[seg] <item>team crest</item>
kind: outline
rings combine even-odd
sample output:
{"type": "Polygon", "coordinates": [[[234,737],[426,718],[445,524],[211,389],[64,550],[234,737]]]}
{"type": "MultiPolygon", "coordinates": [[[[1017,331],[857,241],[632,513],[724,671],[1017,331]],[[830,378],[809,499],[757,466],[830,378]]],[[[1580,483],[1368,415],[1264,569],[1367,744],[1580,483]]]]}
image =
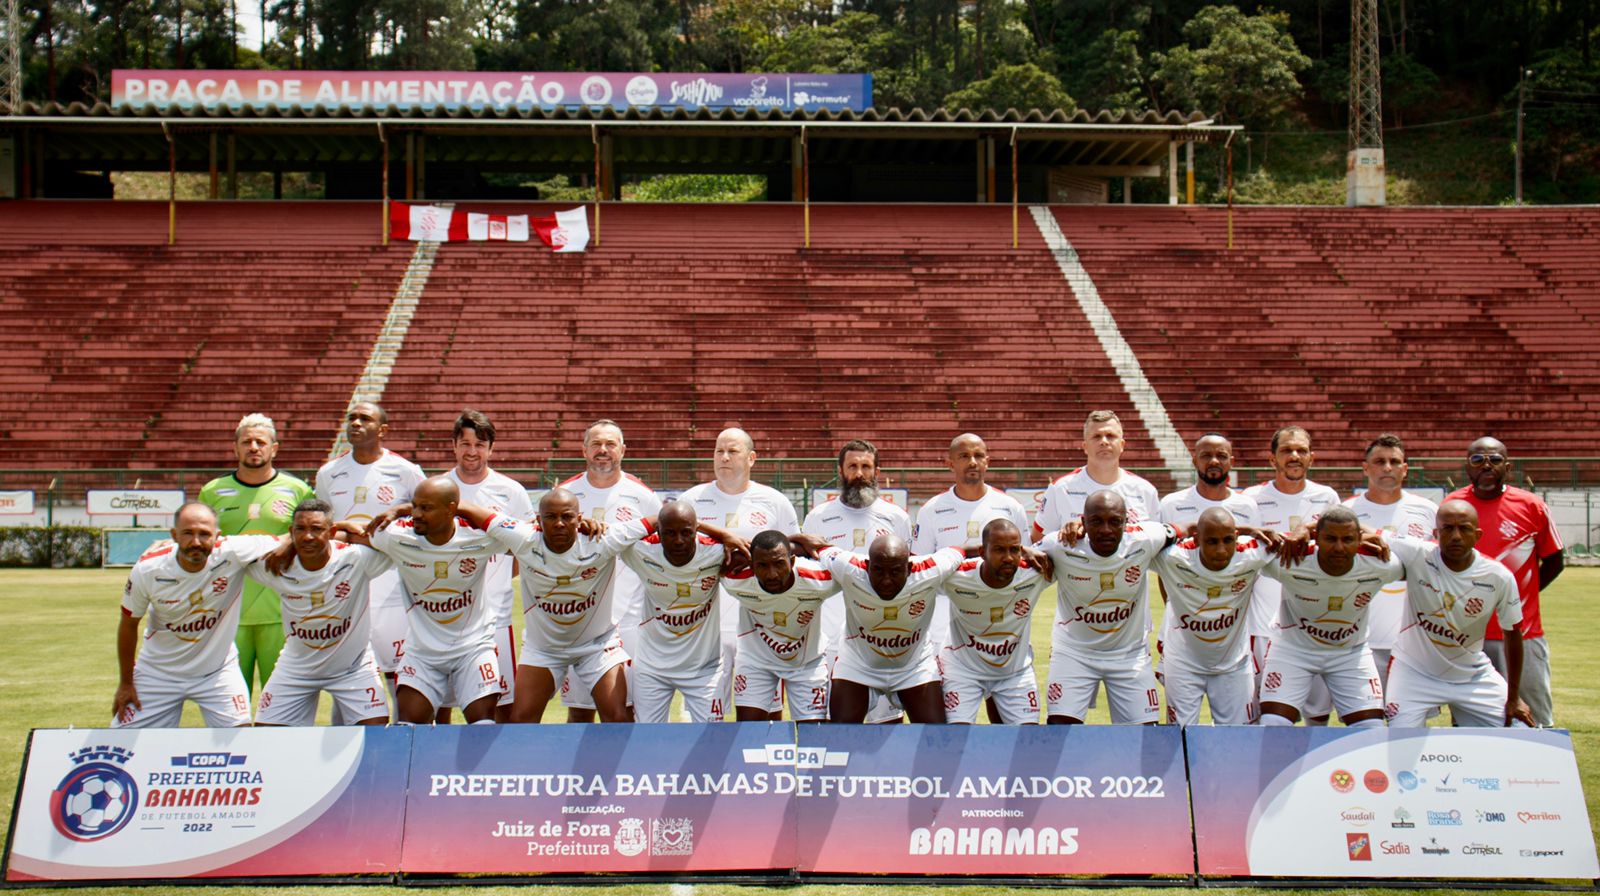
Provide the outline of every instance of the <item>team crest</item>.
{"type": "Polygon", "coordinates": [[[211,582],[211,590],[213,594],[221,594],[227,589],[229,582],[228,577],[219,577],[211,582]]]}
{"type": "Polygon", "coordinates": [[[1354,606],[1358,609],[1365,607],[1372,600],[1372,593],[1368,592],[1363,592],[1355,596],[1354,602],[1354,606]]]}
{"type": "Polygon", "coordinates": [[[678,583],[676,586],[676,593],[679,598],[686,598],[692,596],[692,586],[687,583],[678,583]]]}
{"type": "Polygon", "coordinates": [[[766,526],[768,522],[768,518],[765,512],[757,510],[752,512],[749,517],[749,522],[752,527],[757,527],[766,526]]]}
{"type": "Polygon", "coordinates": [[[1115,573],[1103,572],[1100,575],[1100,587],[1101,591],[1108,591],[1115,587],[1115,573]]]}
{"type": "Polygon", "coordinates": [[[809,610],[805,610],[798,614],[796,618],[796,621],[799,626],[808,626],[813,617],[813,612],[809,610]]]}
{"type": "Polygon", "coordinates": [[[1413,522],[1409,525],[1408,530],[1410,536],[1416,539],[1422,539],[1427,536],[1427,532],[1421,524],[1413,522]]]}
{"type": "Polygon", "coordinates": [[[1500,531],[1503,537],[1509,539],[1513,538],[1519,533],[1516,524],[1510,520],[1503,520],[1500,525],[1500,531]]]}
{"type": "Polygon", "coordinates": [[[1022,617],[1027,616],[1031,609],[1031,604],[1026,598],[1017,600],[1013,607],[1013,612],[1015,616],[1022,617]]]}
{"type": "Polygon", "coordinates": [[[774,611],[772,615],[773,625],[779,627],[783,627],[787,626],[788,616],[787,612],[778,611],[774,611]]]}
{"type": "Polygon", "coordinates": [[[477,566],[477,559],[468,557],[460,560],[458,566],[462,575],[469,575],[474,572],[477,566]]]}
{"type": "Polygon", "coordinates": [[[595,567],[588,567],[581,571],[579,575],[580,579],[587,581],[598,575],[598,569],[595,567]]]}
{"type": "Polygon", "coordinates": [[[884,621],[894,621],[898,619],[898,607],[891,606],[883,608],[883,617],[884,621]]]}
{"type": "Polygon", "coordinates": [[[394,502],[395,494],[392,486],[384,485],[378,488],[376,496],[379,502],[386,505],[394,502]]]}
{"type": "Polygon", "coordinates": [[[347,582],[341,582],[335,587],[334,592],[337,599],[343,600],[347,598],[351,592],[352,586],[347,582]]]}
{"type": "Polygon", "coordinates": [[[718,576],[705,576],[700,582],[700,590],[705,591],[709,591],[717,585],[718,580],[718,576]]]}
{"type": "Polygon", "coordinates": [[[912,617],[919,616],[926,608],[926,603],[922,600],[918,600],[911,603],[908,608],[908,615],[912,617]]]}
{"type": "Polygon", "coordinates": [[[633,518],[633,512],[631,508],[625,505],[616,507],[614,517],[617,522],[630,522],[633,518]]]}
{"type": "Polygon", "coordinates": [[[1482,612],[1483,608],[1483,603],[1480,598],[1474,597],[1467,600],[1464,606],[1466,613],[1471,616],[1475,616],[1482,612]]]}
{"type": "Polygon", "coordinates": [[[1127,584],[1132,585],[1138,583],[1142,575],[1142,568],[1136,565],[1128,567],[1124,572],[1124,579],[1127,584]]]}
{"type": "Polygon", "coordinates": [[[450,574],[449,569],[449,561],[441,560],[434,562],[434,577],[437,579],[443,579],[448,578],[450,574]]]}
{"type": "Polygon", "coordinates": [[[1236,579],[1229,588],[1235,595],[1245,590],[1248,585],[1248,579],[1236,579]]]}

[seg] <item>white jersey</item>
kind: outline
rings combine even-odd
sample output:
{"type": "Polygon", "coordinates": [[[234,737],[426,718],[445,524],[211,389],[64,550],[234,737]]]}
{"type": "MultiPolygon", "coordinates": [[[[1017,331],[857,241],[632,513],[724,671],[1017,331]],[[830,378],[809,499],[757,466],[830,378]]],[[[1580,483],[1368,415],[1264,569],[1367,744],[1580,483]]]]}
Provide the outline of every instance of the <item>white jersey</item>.
{"type": "Polygon", "coordinates": [[[364,523],[395,505],[410,502],[415,489],[426,477],[419,467],[387,449],[382,449],[382,455],[371,464],[358,464],[352,451],[322,465],[315,478],[316,497],[331,504],[334,521],[351,520],[364,523]]]}
{"type": "Polygon", "coordinates": [[[610,526],[603,537],[596,539],[580,533],[567,551],[558,554],[545,543],[542,531],[531,522],[508,516],[491,520],[489,536],[519,561],[526,642],[549,652],[588,643],[614,629],[612,582],[618,554],[653,530],[643,518],[610,526]]]}
{"type": "Polygon", "coordinates": [[[802,532],[827,539],[831,546],[848,551],[865,551],[877,537],[893,534],[910,544],[912,534],[909,514],[905,511],[880,497],[866,508],[852,508],[836,498],[812,508],[801,527],[802,532]]]}
{"type": "Polygon", "coordinates": [[[1163,652],[1166,659],[1202,673],[1222,673],[1239,667],[1250,657],[1247,637],[1248,605],[1260,571],[1268,563],[1276,562],[1276,556],[1253,538],[1239,537],[1233,557],[1223,570],[1213,571],[1204,566],[1196,539],[1187,537],[1158,554],[1152,565],[1164,583],[1168,601],[1163,652]]]}
{"type": "Polygon", "coordinates": [[[1255,500],[1243,492],[1230,489],[1229,495],[1220,501],[1207,498],[1200,494],[1197,486],[1193,486],[1170,494],[1161,499],[1156,517],[1160,522],[1173,526],[1192,527],[1204,511],[1214,508],[1221,508],[1231,513],[1238,526],[1258,527],[1259,515],[1255,500]]]}
{"type": "MultiPolygon", "coordinates": [[[[452,468],[446,475],[457,485],[461,502],[472,504],[519,519],[531,519],[533,512],[526,488],[511,478],[490,469],[485,479],[478,483],[470,484],[462,482],[456,469],[452,468]]],[[[514,601],[512,585],[514,561],[504,553],[491,558],[484,582],[485,595],[491,601],[492,625],[498,628],[511,626],[514,601]]]]}
{"type": "Polygon", "coordinates": [[[1085,502],[1093,494],[1102,490],[1111,490],[1123,497],[1126,507],[1128,525],[1132,525],[1156,520],[1159,507],[1159,494],[1152,484],[1135,474],[1119,469],[1117,482],[1110,485],[1101,484],[1091,477],[1086,466],[1058,478],[1045,490],[1034,524],[1045,534],[1059,531],[1067,522],[1081,518],[1085,502]]]}
{"type": "MultiPolygon", "coordinates": [[[[582,515],[608,526],[656,516],[662,507],[661,499],[640,479],[624,472],[613,486],[604,489],[593,484],[586,473],[576,475],[559,484],[578,498],[582,515]]],[[[642,602],[642,586],[636,574],[624,564],[614,563],[615,569],[610,586],[615,596],[611,601],[613,623],[621,624],[631,610],[637,612],[642,602]]]]}
{"type": "Polygon", "coordinates": [[[865,668],[877,671],[898,671],[916,668],[925,662],[932,669],[932,651],[928,635],[934,602],[946,578],[965,558],[963,551],[951,548],[923,556],[913,555],[910,559],[910,571],[905,584],[897,595],[888,599],[881,598],[868,580],[868,557],[830,547],[820,557],[839,584],[843,592],[846,626],[841,652],[850,654],[865,668]]]}
{"type": "Polygon", "coordinates": [[[772,529],[790,535],[800,532],[797,516],[792,503],[784,494],[766,485],[751,481],[744,492],[731,495],[722,491],[716,481],[694,486],[679,497],[693,506],[698,519],[718,526],[747,541],[762,531],[772,529]]]}
{"type": "Polygon", "coordinates": [[[1052,638],[1052,650],[1064,653],[1088,651],[1110,655],[1137,655],[1148,651],[1145,622],[1147,607],[1146,574],[1155,555],[1176,537],[1165,524],[1136,525],[1129,522],[1116,549],[1107,557],[1095,552],[1086,536],[1070,547],[1062,542],[1057,531],[1051,531],[1037,546],[1051,557],[1057,589],[1057,606],[1052,638]]]}
{"type": "Polygon", "coordinates": [[[652,533],[622,552],[621,558],[640,578],[644,587],[645,604],[634,661],[640,668],[661,675],[687,675],[719,664],[722,652],[718,591],[725,554],[723,544],[706,536],[698,535],[696,553],[681,567],[668,562],[658,533],[652,533]]]}
{"type": "Polygon", "coordinates": [[[1041,594],[1052,582],[1027,560],[1022,561],[1010,582],[998,587],[989,586],[981,577],[982,560],[975,558],[964,560],[944,582],[943,591],[950,603],[949,636],[946,659],[974,677],[982,679],[1003,679],[1032,669],[1031,622],[1041,594]]]}
{"type": "Polygon", "coordinates": [[[123,613],[136,619],[149,615],[145,640],[136,662],[146,672],[174,679],[201,679],[236,661],[235,644],[246,567],[279,545],[277,537],[239,535],[218,538],[201,572],[186,572],[178,562],[179,550],[174,544],[145,554],[130,571],[122,601],[123,613]]]}
{"type": "Polygon", "coordinates": [[[486,533],[472,529],[458,518],[451,540],[437,546],[415,532],[413,520],[404,518],[368,536],[373,547],[393,560],[403,586],[407,612],[406,654],[420,657],[427,663],[448,664],[493,645],[490,605],[483,597],[483,584],[488,558],[505,550],[486,533]]]}
{"type": "Polygon", "coordinates": [[[772,593],[765,590],[750,568],[723,578],[722,587],[740,603],[741,670],[747,664],[781,674],[809,664],[821,657],[820,610],[823,601],[839,593],[839,586],[826,566],[809,558],[796,557],[794,567],[794,583],[784,592],[772,593]]]}
{"type": "MultiPolygon", "coordinates": [[[[1374,503],[1364,494],[1347,499],[1343,504],[1355,512],[1363,527],[1382,531],[1390,538],[1397,536],[1418,541],[1428,541],[1434,529],[1437,505],[1425,498],[1403,491],[1399,501],[1389,504],[1374,503]]],[[[1391,650],[1397,641],[1406,611],[1407,583],[1402,580],[1385,586],[1373,603],[1369,618],[1369,648],[1391,650]]]]}
{"type": "Polygon", "coordinates": [[[1367,548],[1360,549],[1349,572],[1337,577],[1321,570],[1314,545],[1301,561],[1288,569],[1274,562],[1263,568],[1263,578],[1270,577],[1282,584],[1279,621],[1271,636],[1273,651],[1291,651],[1303,657],[1324,657],[1330,654],[1361,650],[1366,647],[1371,602],[1383,586],[1402,577],[1404,572],[1399,559],[1381,560],[1367,548]]]}
{"type": "MultiPolygon", "coordinates": [[[[1272,480],[1243,490],[1244,494],[1255,501],[1259,516],[1257,528],[1285,534],[1301,527],[1313,525],[1325,511],[1341,503],[1337,494],[1332,488],[1307,480],[1299,493],[1287,494],[1279,491],[1272,480]]],[[[1249,630],[1250,636],[1270,638],[1278,621],[1281,586],[1276,580],[1263,576],[1258,578],[1250,607],[1249,630]]]]}
{"type": "Polygon", "coordinates": [[[1454,572],[1444,564],[1438,544],[1395,538],[1387,540],[1395,556],[1404,564],[1409,585],[1403,627],[1393,654],[1426,676],[1457,683],[1473,680],[1490,662],[1481,649],[1490,616],[1496,616],[1502,630],[1510,630],[1522,620],[1521,600],[1512,574],[1504,565],[1474,551],[1472,564],[1466,571],[1454,572]]]}
{"type": "Polygon", "coordinates": [[[274,575],[260,564],[253,565],[246,571],[251,579],[278,593],[281,604],[285,641],[276,666],[306,679],[325,679],[344,675],[366,659],[369,648],[369,602],[366,598],[370,579],[392,568],[392,562],[382,553],[359,545],[331,542],[329,559],[319,570],[307,571],[297,556],[283,575],[274,575]]]}
{"type": "Polygon", "coordinates": [[[918,554],[929,554],[944,548],[960,547],[981,541],[983,527],[996,518],[1006,518],[1018,527],[1019,534],[1028,532],[1029,525],[1025,511],[1020,502],[993,486],[986,486],[986,495],[975,501],[968,501],[956,495],[953,487],[928,500],[919,511],[910,541],[912,552],[918,554]]]}

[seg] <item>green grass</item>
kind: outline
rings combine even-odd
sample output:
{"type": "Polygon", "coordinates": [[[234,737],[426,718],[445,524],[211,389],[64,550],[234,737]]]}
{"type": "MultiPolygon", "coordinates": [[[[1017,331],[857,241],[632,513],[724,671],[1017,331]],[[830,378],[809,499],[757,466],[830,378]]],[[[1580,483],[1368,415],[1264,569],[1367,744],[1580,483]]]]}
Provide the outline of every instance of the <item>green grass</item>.
{"type": "MultiPolygon", "coordinates": [[[[0,570],[0,613],[15,621],[7,633],[5,661],[0,667],[0,836],[8,831],[27,733],[33,728],[103,727],[109,722],[110,702],[117,678],[114,639],[123,572],[76,570],[0,570]]],[[[1600,676],[1600,654],[1585,649],[1594,603],[1600,596],[1600,569],[1572,568],[1543,597],[1544,622],[1551,642],[1557,723],[1571,730],[1593,827],[1600,821],[1600,697],[1587,687],[1600,676]]],[[[826,893],[835,896],[895,891],[896,896],[932,889],[919,886],[862,885],[783,887],[784,894],[826,893]]],[[[1048,654],[1053,602],[1047,599],[1035,617],[1032,639],[1042,682],[1048,654]]],[[[596,896],[670,896],[668,884],[572,888],[596,896]]],[[[157,886],[138,890],[156,896],[200,896],[240,893],[240,887],[157,886]]],[[[271,886],[273,894],[305,893],[326,896],[342,893],[372,894],[372,887],[271,886]]],[[[939,896],[957,896],[1013,892],[990,887],[939,887],[939,896]]],[[[696,896],[751,893],[757,888],[711,885],[696,887],[696,896]]],[[[83,894],[122,892],[122,887],[35,890],[41,893],[83,894]]],[[[485,894],[483,887],[429,888],[441,894],[485,894]]],[[[1171,888],[1097,891],[1101,893],[1163,894],[1171,888]]],[[[564,709],[553,704],[544,717],[551,723],[565,718],[564,709]]],[[[1108,722],[1103,699],[1089,721],[1108,722]]],[[[199,724],[193,705],[185,708],[184,725],[199,724]]],[[[1018,894],[1038,891],[1018,887],[1018,894]]]]}

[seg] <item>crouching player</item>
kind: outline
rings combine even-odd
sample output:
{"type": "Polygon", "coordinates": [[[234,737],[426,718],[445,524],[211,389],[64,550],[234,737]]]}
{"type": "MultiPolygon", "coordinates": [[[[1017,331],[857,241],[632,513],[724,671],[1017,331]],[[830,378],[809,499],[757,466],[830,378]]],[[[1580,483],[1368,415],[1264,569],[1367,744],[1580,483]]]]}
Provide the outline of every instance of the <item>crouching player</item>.
{"type": "Polygon", "coordinates": [[[313,497],[299,503],[292,512],[290,535],[294,556],[280,573],[269,569],[274,563],[252,565],[247,572],[251,579],[279,594],[286,633],[285,646],[262,694],[256,720],[257,726],[308,726],[314,724],[319,693],[326,690],[339,709],[338,717],[365,725],[382,725],[389,720],[385,686],[370,647],[369,580],[392,568],[391,560],[369,547],[335,541],[331,504],[313,497]]]}
{"type": "Polygon", "coordinates": [[[798,722],[819,722],[827,720],[830,677],[821,642],[821,606],[841,590],[828,569],[819,561],[795,556],[788,535],[776,530],[764,530],[750,541],[751,567],[723,576],[722,587],[740,603],[734,696],[737,721],[780,721],[786,696],[791,720],[798,722]]]}
{"type": "Polygon", "coordinates": [[[981,529],[981,558],[964,560],[944,583],[944,593],[950,602],[948,646],[944,648],[943,694],[949,724],[974,724],[979,706],[992,697],[1003,724],[1038,724],[1040,710],[1030,637],[1032,616],[1041,594],[1051,582],[1049,570],[1025,556],[1020,528],[1008,518],[995,518],[981,529]]]}

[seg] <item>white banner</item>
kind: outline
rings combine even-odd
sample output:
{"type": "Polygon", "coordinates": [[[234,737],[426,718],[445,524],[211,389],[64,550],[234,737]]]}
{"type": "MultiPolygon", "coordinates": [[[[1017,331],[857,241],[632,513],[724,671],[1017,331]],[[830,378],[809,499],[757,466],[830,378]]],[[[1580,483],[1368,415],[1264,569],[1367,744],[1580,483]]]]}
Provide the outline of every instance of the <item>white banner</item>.
{"type": "Polygon", "coordinates": [[[88,512],[93,515],[175,514],[185,501],[184,491],[178,489],[160,490],[109,489],[105,490],[88,490],[87,495],[88,512]]]}
{"type": "Polygon", "coordinates": [[[35,493],[30,490],[14,490],[10,491],[0,491],[0,515],[30,515],[34,513],[35,503],[35,493]]]}

